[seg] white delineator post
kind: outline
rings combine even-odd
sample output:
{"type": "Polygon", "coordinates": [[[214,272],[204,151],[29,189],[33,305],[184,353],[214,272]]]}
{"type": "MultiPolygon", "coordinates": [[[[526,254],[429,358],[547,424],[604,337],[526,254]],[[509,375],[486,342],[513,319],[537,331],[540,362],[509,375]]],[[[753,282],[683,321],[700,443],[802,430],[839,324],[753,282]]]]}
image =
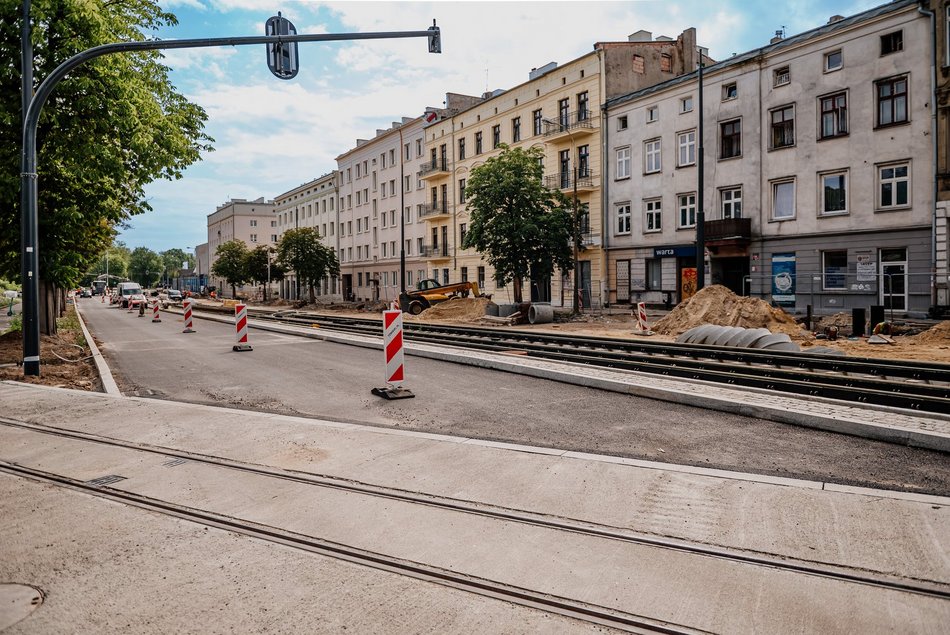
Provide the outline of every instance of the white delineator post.
{"type": "Polygon", "coordinates": [[[192,306],[193,302],[190,298],[186,298],[183,302],[184,314],[184,328],[183,333],[194,333],[193,324],[193,308],[192,306]]]}
{"type": "Polygon", "coordinates": [[[152,311],[153,309],[153,314],[152,323],[160,323],[161,321],[159,310],[160,310],[159,303],[157,299],[153,301],[152,311]]]}
{"type": "Polygon", "coordinates": [[[403,323],[401,310],[388,310],[383,312],[384,322],[384,346],[386,365],[386,383],[391,384],[397,384],[404,381],[403,323]]]}
{"type": "Polygon", "coordinates": [[[253,350],[248,341],[247,306],[243,304],[237,304],[235,307],[235,324],[236,328],[237,342],[232,349],[234,351],[249,351],[253,350]]]}

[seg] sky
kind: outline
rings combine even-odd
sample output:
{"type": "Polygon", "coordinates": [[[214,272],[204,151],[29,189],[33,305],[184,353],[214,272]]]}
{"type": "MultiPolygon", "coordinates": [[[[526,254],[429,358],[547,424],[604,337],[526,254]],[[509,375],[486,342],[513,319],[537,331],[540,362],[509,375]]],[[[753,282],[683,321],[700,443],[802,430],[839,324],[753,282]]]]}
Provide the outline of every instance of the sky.
{"type": "Polygon", "coordinates": [[[675,38],[686,28],[696,27],[698,41],[716,61],[765,45],[780,28],[789,36],[823,25],[834,14],[848,16],[884,3],[880,0],[787,0],[776,4],[763,0],[640,0],[617,2],[575,1],[553,2],[319,2],[303,0],[159,0],[162,8],[176,14],[179,24],[156,33],[163,39],[264,35],[264,22],[279,11],[295,25],[298,33],[345,33],[426,30],[435,18],[441,29],[443,54],[429,54],[425,38],[299,43],[300,73],[292,80],[279,80],[268,71],[263,45],[165,51],[171,79],[178,91],[207,111],[206,132],[215,139],[213,152],[208,152],[177,181],[157,181],[145,189],[153,211],[132,218],[117,238],[131,248],[144,246],[158,252],[177,247],[190,251],[207,240],[207,215],[231,199],[269,199],[335,169],[335,157],[404,117],[419,117],[428,106],[441,107],[447,92],[475,95],[524,83],[530,70],[553,61],[562,64],[591,51],[596,41],[626,41],[628,35],[642,29],[675,38]]]}

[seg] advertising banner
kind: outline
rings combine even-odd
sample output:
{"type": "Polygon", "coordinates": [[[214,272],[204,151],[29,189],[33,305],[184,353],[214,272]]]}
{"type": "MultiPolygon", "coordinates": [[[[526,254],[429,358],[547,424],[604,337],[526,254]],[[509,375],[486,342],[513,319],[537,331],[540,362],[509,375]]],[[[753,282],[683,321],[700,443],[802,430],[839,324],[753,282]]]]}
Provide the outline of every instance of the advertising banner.
{"type": "Polygon", "coordinates": [[[796,257],[794,253],[772,255],[772,300],[780,306],[795,306],[796,257]]]}

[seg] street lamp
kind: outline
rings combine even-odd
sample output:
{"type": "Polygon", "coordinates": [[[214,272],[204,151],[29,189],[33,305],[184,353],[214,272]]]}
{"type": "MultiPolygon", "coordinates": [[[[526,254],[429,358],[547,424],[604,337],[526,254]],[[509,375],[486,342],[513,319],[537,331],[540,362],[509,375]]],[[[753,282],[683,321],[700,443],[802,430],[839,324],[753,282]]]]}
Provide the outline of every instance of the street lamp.
{"type": "MultiPolygon", "coordinates": [[[[569,158],[571,169],[573,196],[573,261],[574,275],[572,311],[575,315],[580,313],[579,250],[579,217],[577,187],[577,173],[575,140],[568,121],[556,122],[547,118],[541,120],[552,126],[557,125],[561,131],[566,131],[570,137],[571,145],[571,154],[569,158]]],[[[563,173],[559,171],[561,187],[563,187],[563,173]]]]}

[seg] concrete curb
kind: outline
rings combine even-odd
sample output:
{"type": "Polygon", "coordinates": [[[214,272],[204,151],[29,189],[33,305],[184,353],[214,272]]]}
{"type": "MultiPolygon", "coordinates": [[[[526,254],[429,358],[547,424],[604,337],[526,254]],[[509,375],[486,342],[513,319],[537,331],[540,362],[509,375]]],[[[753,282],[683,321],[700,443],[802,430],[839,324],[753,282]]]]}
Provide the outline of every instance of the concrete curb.
{"type": "MultiPolygon", "coordinates": [[[[811,397],[804,399],[760,389],[741,389],[712,382],[693,381],[687,382],[634,372],[597,369],[577,364],[532,360],[530,365],[522,358],[492,353],[469,353],[407,342],[405,348],[407,354],[518,374],[724,412],[881,441],[950,453],[950,418],[932,413],[923,415],[906,410],[811,397]]],[[[260,330],[382,350],[382,341],[357,335],[334,334],[300,327],[254,323],[249,319],[249,326],[260,330]]],[[[233,319],[203,313],[201,319],[233,324],[233,319]]]]}
{"type": "Polygon", "coordinates": [[[74,304],[76,310],[77,318],[81,327],[83,335],[90,349],[105,392],[106,394],[121,396],[121,393],[113,377],[109,368],[90,333],[87,328],[81,316],[78,304],[74,304]]]}

